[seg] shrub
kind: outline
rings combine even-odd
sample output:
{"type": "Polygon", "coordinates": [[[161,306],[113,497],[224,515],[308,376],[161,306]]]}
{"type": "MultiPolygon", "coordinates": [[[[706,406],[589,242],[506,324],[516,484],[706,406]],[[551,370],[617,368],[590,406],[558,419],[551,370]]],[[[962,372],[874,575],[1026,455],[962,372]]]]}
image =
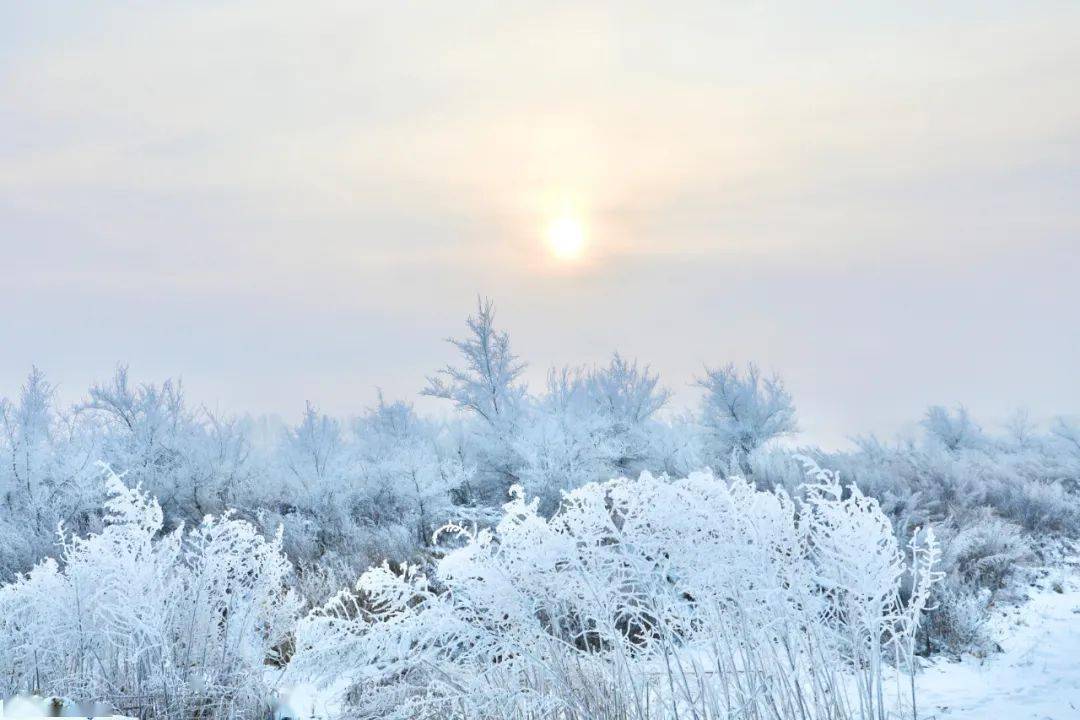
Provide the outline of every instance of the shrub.
{"type": "Polygon", "coordinates": [[[1030,550],[1019,526],[997,518],[989,508],[982,508],[965,521],[961,528],[950,535],[943,543],[942,570],[956,577],[960,582],[993,591],[1001,589],[1018,564],[1028,558],[1030,550]]]}
{"type": "Polygon", "coordinates": [[[160,535],[163,523],[161,506],[138,488],[129,488],[110,470],[106,482],[110,496],[106,504],[106,526],[102,532],[84,537],[63,537],[61,558],[47,560],[0,590],[0,676],[5,695],[32,692],[110,701],[117,707],[145,717],[189,718],[199,716],[256,717],[265,695],[264,668],[299,616],[301,606],[295,595],[284,587],[292,568],[281,551],[281,535],[268,542],[251,524],[230,517],[206,518],[197,528],[160,535]]]}
{"type": "Polygon", "coordinates": [[[897,705],[894,694],[884,694],[885,664],[911,658],[919,617],[937,575],[931,570],[937,551],[932,534],[911,548],[916,562],[908,569],[889,522],[875,501],[820,470],[800,501],[783,492],[760,492],[744,479],[721,480],[703,472],[674,482],[648,475],[589,484],[566,494],[558,514],[546,520],[518,489],[495,530],[454,528],[467,542],[439,561],[431,578],[413,566],[394,573],[387,566],[364,573],[353,591],[343,593],[300,622],[291,673],[329,683],[348,679],[354,714],[361,717],[416,718],[596,718],[745,717],[876,718],[897,705]],[[908,571],[915,573],[915,589],[906,608],[900,601],[901,580],[908,571]]]}

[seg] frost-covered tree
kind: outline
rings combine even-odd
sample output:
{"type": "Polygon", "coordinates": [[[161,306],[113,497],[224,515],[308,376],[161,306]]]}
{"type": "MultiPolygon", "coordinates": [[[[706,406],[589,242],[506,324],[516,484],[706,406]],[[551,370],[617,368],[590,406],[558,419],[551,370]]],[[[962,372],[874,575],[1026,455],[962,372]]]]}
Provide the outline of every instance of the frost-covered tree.
{"type": "Polygon", "coordinates": [[[616,353],[607,366],[585,369],[565,368],[549,372],[546,392],[529,406],[529,419],[515,445],[523,463],[517,475],[526,491],[540,497],[542,512],[551,513],[558,504],[561,493],[587,483],[631,472],[656,469],[657,464],[652,439],[655,431],[653,417],[668,401],[670,393],[659,385],[659,377],[616,353]]]}
{"type": "Polygon", "coordinates": [[[5,448],[5,482],[3,488],[4,502],[10,512],[22,512],[35,532],[41,532],[49,524],[45,519],[55,489],[48,487],[56,483],[52,466],[55,460],[53,449],[54,420],[52,402],[54,390],[39,370],[35,366],[23,386],[17,404],[6,400],[0,401],[0,419],[3,425],[5,448]]]}
{"type": "Polygon", "coordinates": [[[659,385],[659,376],[651,372],[649,366],[639,367],[636,360],[629,361],[616,352],[607,366],[595,368],[585,374],[580,381],[588,401],[607,425],[605,432],[619,445],[620,455],[616,462],[619,473],[635,473],[645,469],[655,469],[651,436],[655,429],[655,418],[658,412],[668,404],[672,392],[659,385]]]}
{"type": "Polygon", "coordinates": [[[164,508],[167,525],[172,526],[182,521],[197,522],[206,514],[221,513],[227,508],[259,500],[251,495],[258,470],[252,450],[249,422],[214,413],[204,408],[195,410],[188,407],[181,382],[167,379],[160,384],[132,382],[127,366],[119,366],[109,382],[95,384],[90,388],[87,399],[76,407],[77,420],[98,438],[97,459],[105,462],[132,481],[140,483],[157,498],[164,508]]]}
{"type": "Polygon", "coordinates": [[[408,529],[418,546],[430,545],[433,531],[447,522],[453,514],[451,499],[453,491],[468,480],[469,471],[452,457],[444,459],[440,457],[435,426],[417,416],[410,404],[402,402],[387,403],[380,390],[377,405],[354,422],[354,432],[357,438],[357,460],[369,490],[370,512],[374,521],[385,515],[384,521],[398,524],[408,529]]]}
{"type": "Polygon", "coordinates": [[[530,408],[529,422],[524,424],[514,444],[515,453],[521,459],[516,478],[530,495],[540,498],[542,512],[549,515],[558,507],[562,493],[590,482],[616,474],[620,459],[623,455],[620,440],[613,431],[612,422],[590,395],[585,372],[564,369],[549,371],[546,393],[530,408]]]}
{"type": "Polygon", "coordinates": [[[284,438],[283,459],[288,470],[299,485],[310,492],[317,486],[326,484],[343,470],[341,466],[345,463],[341,423],[336,419],[322,413],[309,401],[299,424],[286,430],[284,438]]]}
{"type": "Polygon", "coordinates": [[[471,480],[472,470],[453,453],[444,451],[439,442],[440,425],[420,418],[406,402],[386,402],[380,391],[376,406],[346,424],[319,412],[310,402],[299,424],[284,430],[277,460],[271,464],[284,477],[277,494],[267,489],[257,516],[266,529],[280,523],[285,527],[285,547],[298,563],[305,583],[318,583],[315,595],[322,597],[336,578],[343,575],[350,580],[373,562],[410,560],[430,544],[433,530],[457,514],[452,510],[454,493],[471,480]]]}
{"type": "Polygon", "coordinates": [[[199,517],[208,514],[218,515],[229,509],[236,509],[250,516],[250,508],[261,503],[265,492],[261,485],[271,480],[267,476],[267,464],[264,457],[256,452],[252,438],[252,422],[250,417],[240,417],[216,413],[204,408],[200,412],[200,420],[186,453],[186,464],[202,493],[191,497],[191,503],[199,517]]]}
{"type": "Polygon", "coordinates": [[[1039,441],[1037,425],[1033,421],[1028,410],[1024,408],[1018,408],[1006,418],[1004,425],[1007,435],[1007,443],[1013,448],[1022,451],[1034,448],[1039,441]]]}
{"type": "Polygon", "coordinates": [[[477,315],[468,317],[467,323],[470,333],[465,339],[447,339],[459,350],[465,366],[447,365],[435,375],[428,378],[428,384],[421,394],[453,401],[456,408],[474,414],[494,427],[512,421],[525,396],[526,388],[519,380],[526,366],[511,350],[509,336],[506,332],[496,330],[494,323],[495,311],[491,300],[478,301],[477,315]]]}
{"type": "Polygon", "coordinates": [[[1051,430],[1052,435],[1057,442],[1070,453],[1080,460],[1080,422],[1062,417],[1057,417],[1051,430]]]}
{"type": "Polygon", "coordinates": [[[81,531],[86,531],[95,526],[95,512],[102,497],[93,467],[95,448],[94,438],[68,416],[58,412],[55,407],[55,389],[35,366],[31,371],[16,400],[0,399],[0,455],[0,507],[0,578],[14,571],[25,570],[54,546],[57,523],[62,522],[81,531]]]}
{"type": "Polygon", "coordinates": [[[962,448],[971,448],[978,447],[983,441],[982,429],[974,421],[965,407],[960,405],[953,414],[942,406],[931,406],[927,411],[921,424],[929,439],[938,443],[948,451],[954,452],[962,448]]]}
{"type": "Polygon", "coordinates": [[[590,400],[617,426],[630,427],[639,425],[649,420],[669,402],[672,393],[659,385],[659,376],[651,371],[647,365],[639,369],[637,360],[627,360],[616,352],[607,366],[594,369],[584,377],[584,384],[590,400]]]}
{"type": "Polygon", "coordinates": [[[701,401],[699,422],[705,434],[704,445],[714,467],[725,467],[735,457],[744,471],[749,471],[748,456],[757,448],[772,439],[793,433],[797,430],[794,402],[778,376],[763,377],[757,367],[751,363],[743,374],[730,364],[716,369],[707,368],[703,377],[696,379],[695,384],[705,391],[701,401]]]}
{"type": "Polygon", "coordinates": [[[469,333],[464,339],[447,339],[460,353],[463,366],[448,365],[430,378],[421,394],[451,401],[458,410],[466,413],[473,418],[479,446],[476,453],[485,477],[477,478],[484,486],[479,490],[497,503],[503,499],[510,484],[516,480],[520,462],[514,450],[514,443],[521,428],[519,421],[527,403],[527,390],[520,378],[526,366],[512,351],[508,333],[496,329],[494,322],[495,312],[491,301],[478,299],[477,314],[466,319],[469,333]]]}
{"type": "Polygon", "coordinates": [[[140,483],[166,508],[166,516],[176,522],[182,519],[197,520],[202,514],[192,501],[206,492],[188,467],[189,449],[197,433],[195,416],[186,406],[182,383],[166,380],[160,386],[152,383],[132,384],[127,366],[119,366],[109,383],[94,384],[90,389],[88,399],[77,407],[77,412],[88,422],[99,424],[102,460],[134,482],[140,483]]]}

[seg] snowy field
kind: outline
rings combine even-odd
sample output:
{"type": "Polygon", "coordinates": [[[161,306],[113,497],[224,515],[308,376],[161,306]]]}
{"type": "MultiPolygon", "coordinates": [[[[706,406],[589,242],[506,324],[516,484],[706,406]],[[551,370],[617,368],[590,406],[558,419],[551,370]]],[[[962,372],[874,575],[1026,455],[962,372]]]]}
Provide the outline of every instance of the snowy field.
{"type": "Polygon", "coordinates": [[[992,631],[1003,649],[984,658],[966,656],[958,663],[939,658],[929,664],[918,679],[923,716],[951,720],[1069,720],[1080,716],[1080,558],[1071,558],[1064,569],[1052,569],[1028,590],[1030,598],[1026,603],[1001,607],[991,618],[992,631]]]}

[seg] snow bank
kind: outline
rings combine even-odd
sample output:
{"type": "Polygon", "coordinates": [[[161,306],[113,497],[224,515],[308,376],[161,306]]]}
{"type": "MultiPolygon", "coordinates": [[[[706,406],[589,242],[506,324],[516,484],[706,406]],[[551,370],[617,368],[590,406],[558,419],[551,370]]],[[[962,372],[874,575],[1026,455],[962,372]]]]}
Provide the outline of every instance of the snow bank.
{"type": "Polygon", "coordinates": [[[1069,560],[1065,570],[1052,571],[1032,588],[1029,601],[1021,605],[999,609],[993,619],[993,629],[1003,651],[982,659],[966,655],[959,663],[938,658],[917,678],[921,710],[942,720],[987,720],[992,719],[1025,720],[1070,720],[1080,717],[1080,565],[1080,556],[1069,560]]]}

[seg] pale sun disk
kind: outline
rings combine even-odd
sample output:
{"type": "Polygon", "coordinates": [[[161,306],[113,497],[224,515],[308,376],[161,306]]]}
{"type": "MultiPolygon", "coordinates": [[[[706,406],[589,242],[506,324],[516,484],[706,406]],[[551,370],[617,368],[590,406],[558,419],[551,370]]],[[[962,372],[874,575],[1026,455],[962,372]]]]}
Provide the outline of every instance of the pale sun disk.
{"type": "Polygon", "coordinates": [[[572,216],[562,216],[552,221],[548,227],[547,240],[551,251],[557,259],[567,261],[578,259],[583,253],[585,241],[585,234],[583,226],[580,220],[572,216]]]}

